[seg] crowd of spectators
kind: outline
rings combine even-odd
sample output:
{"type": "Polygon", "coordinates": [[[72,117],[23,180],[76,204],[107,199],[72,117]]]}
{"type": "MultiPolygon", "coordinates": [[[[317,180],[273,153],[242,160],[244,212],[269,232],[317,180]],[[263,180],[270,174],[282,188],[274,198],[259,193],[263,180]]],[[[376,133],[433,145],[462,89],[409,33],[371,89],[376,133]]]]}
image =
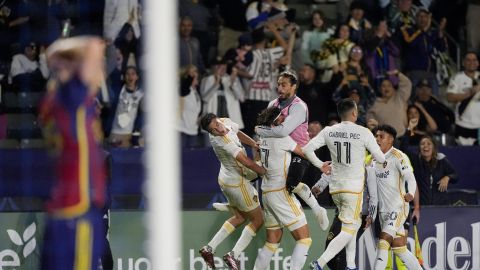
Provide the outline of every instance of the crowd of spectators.
{"type": "MultiPolygon", "coordinates": [[[[359,124],[371,127],[381,124],[388,124],[394,126],[400,136],[412,136],[409,144],[417,146],[423,135],[456,137],[456,143],[460,145],[478,144],[478,133],[480,117],[477,99],[478,59],[474,51],[465,54],[464,64],[465,72],[453,73],[454,68],[444,59],[449,59],[448,29],[461,29],[462,22],[454,20],[455,25],[450,26],[445,12],[450,6],[439,1],[387,0],[372,5],[372,1],[354,0],[341,0],[336,4],[339,8],[337,21],[327,20],[321,10],[310,10],[311,20],[304,28],[296,24],[296,10],[288,7],[289,1],[275,0],[229,1],[232,7],[228,7],[221,1],[208,0],[200,1],[181,0],[180,5],[180,68],[190,65],[197,67],[199,84],[194,86],[199,94],[200,104],[195,102],[197,117],[207,112],[213,112],[225,117],[233,117],[241,124],[248,135],[255,136],[253,126],[255,117],[276,95],[276,79],[279,72],[286,69],[295,70],[299,75],[298,94],[309,106],[309,119],[325,126],[336,117],[335,102],[346,97],[354,97],[359,109],[359,124]],[[414,130],[410,130],[412,118],[419,122],[414,130]]],[[[197,133],[188,135],[203,136],[197,127],[197,133]]],[[[468,42],[468,49],[478,49],[468,42]]],[[[467,32],[468,41],[475,39],[467,32]]],[[[201,146],[204,141],[201,137],[197,146],[201,146]]],[[[183,105],[181,110],[190,110],[183,105]]],[[[186,94],[182,87],[181,96],[186,94]]]]}
{"type": "Polygon", "coordinates": [[[142,0],[107,0],[103,1],[89,0],[0,0],[0,32],[2,36],[0,43],[0,78],[2,98],[0,105],[0,117],[5,125],[4,132],[0,132],[0,138],[12,141],[41,140],[41,133],[30,130],[15,133],[13,120],[21,116],[36,117],[37,109],[42,95],[45,91],[49,74],[45,54],[46,47],[60,37],[82,35],[95,35],[103,37],[107,46],[105,57],[106,77],[101,93],[96,99],[103,129],[104,144],[114,147],[129,147],[143,144],[142,133],[144,92],[142,88],[141,66],[142,56],[142,0]],[[25,106],[23,100],[32,101],[25,106]]]}
{"type": "Polygon", "coordinates": [[[442,142],[452,142],[459,145],[478,145],[480,126],[480,93],[477,51],[479,43],[474,35],[468,33],[471,21],[464,24],[446,12],[451,6],[441,1],[385,0],[373,5],[372,1],[354,0],[339,0],[337,21],[328,20],[320,10],[310,10],[311,20],[300,27],[296,22],[296,10],[289,8],[289,1],[275,0],[231,0],[228,7],[223,1],[206,0],[200,1],[181,0],[180,5],[180,69],[184,71],[196,67],[197,71],[193,77],[182,71],[180,118],[183,148],[208,147],[208,143],[198,126],[198,118],[205,113],[212,112],[222,117],[229,117],[239,124],[248,135],[253,136],[256,115],[276,96],[276,78],[282,70],[295,70],[299,75],[298,95],[308,105],[312,134],[318,133],[322,127],[339,122],[334,106],[338,100],[349,97],[356,101],[359,109],[358,124],[371,128],[387,123],[395,128],[398,135],[398,145],[411,156],[421,192],[425,194],[423,204],[446,204],[445,192],[449,184],[457,180],[455,171],[444,155],[438,152],[438,138],[453,138],[442,142]],[[463,71],[458,70],[449,63],[451,41],[447,40],[448,33],[464,46],[463,71]],[[466,24],[468,44],[456,32],[466,24]],[[202,31],[195,33],[197,22],[202,31]],[[452,19],[453,26],[447,19],[452,19]]]}

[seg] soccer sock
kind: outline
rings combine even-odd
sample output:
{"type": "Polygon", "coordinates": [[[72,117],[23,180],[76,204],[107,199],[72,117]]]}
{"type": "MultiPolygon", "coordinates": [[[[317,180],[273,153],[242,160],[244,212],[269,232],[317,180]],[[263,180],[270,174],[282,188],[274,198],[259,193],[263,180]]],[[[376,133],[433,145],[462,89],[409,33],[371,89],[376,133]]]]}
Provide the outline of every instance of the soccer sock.
{"type": "Polygon", "coordinates": [[[390,251],[389,249],[388,253],[388,257],[387,264],[385,270],[393,270],[393,258],[391,258],[394,257],[394,256],[391,249],[390,251]]]}
{"type": "Polygon", "coordinates": [[[407,246],[403,246],[401,247],[397,247],[393,248],[393,250],[394,254],[398,256],[404,263],[409,270],[417,270],[422,269],[418,261],[415,257],[406,247],[407,246]]]}
{"type": "Polygon", "coordinates": [[[208,246],[212,247],[213,251],[214,251],[221,242],[236,229],[230,222],[226,221],[225,222],[220,229],[215,235],[212,239],[208,244],[208,246]]]}
{"type": "Polygon", "coordinates": [[[317,261],[321,268],[324,268],[327,263],[328,262],[337,254],[342,250],[351,239],[354,235],[355,230],[354,229],[352,234],[352,232],[346,232],[342,226],[342,231],[331,241],[326,249],[319,259],[317,261]]]}
{"type": "Polygon", "coordinates": [[[396,269],[399,270],[408,270],[408,268],[406,266],[399,257],[400,256],[394,256],[395,258],[396,269]]]}
{"type": "Polygon", "coordinates": [[[255,263],[254,270],[264,270],[268,269],[272,256],[274,255],[279,246],[279,243],[272,243],[266,242],[262,249],[259,252],[255,261],[255,263]]]}
{"type": "Polygon", "coordinates": [[[291,270],[300,270],[304,267],[306,260],[308,256],[308,251],[310,247],[312,242],[312,238],[305,238],[297,241],[292,254],[291,261],[291,270]]]}
{"type": "Polygon", "coordinates": [[[316,199],[311,192],[310,188],[305,184],[301,182],[293,189],[293,191],[292,192],[298,195],[311,209],[316,210],[320,209],[321,206],[318,203],[316,199]]]}
{"type": "Polygon", "coordinates": [[[247,247],[253,238],[256,234],[254,230],[251,228],[251,224],[247,224],[244,228],[240,237],[232,250],[234,252],[234,256],[238,259],[239,254],[247,247]]]}
{"type": "Polygon", "coordinates": [[[356,267],[355,259],[356,253],[356,237],[354,237],[347,243],[346,250],[346,259],[347,267],[350,269],[355,269],[356,267]]]}
{"type": "Polygon", "coordinates": [[[385,240],[384,239],[380,239],[377,246],[377,256],[374,269],[377,270],[383,270],[386,268],[390,246],[390,244],[385,240]]]}

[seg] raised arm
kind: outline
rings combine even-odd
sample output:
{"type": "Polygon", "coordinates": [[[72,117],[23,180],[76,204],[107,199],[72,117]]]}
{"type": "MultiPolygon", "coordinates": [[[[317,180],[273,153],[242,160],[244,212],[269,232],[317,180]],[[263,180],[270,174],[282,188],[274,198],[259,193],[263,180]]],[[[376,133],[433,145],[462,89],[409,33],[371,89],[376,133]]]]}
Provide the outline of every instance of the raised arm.
{"type": "Polygon", "coordinates": [[[214,76],[209,76],[203,79],[201,83],[200,90],[201,95],[202,99],[204,102],[208,102],[213,96],[215,94],[219,87],[219,83],[217,79],[214,74],[214,76]]]}
{"type": "Polygon", "coordinates": [[[274,35],[275,39],[282,48],[286,51],[288,48],[288,44],[276,28],[274,23],[267,22],[265,26],[267,30],[269,30],[274,35]]]}
{"type": "MultiPolygon", "coordinates": [[[[76,37],[72,38],[58,40],[48,47],[46,54],[48,63],[53,70],[60,68],[64,64],[61,62],[69,61],[73,63],[70,65],[78,65],[78,70],[81,80],[89,87],[90,95],[96,95],[102,82],[104,79],[104,53],[105,45],[101,39],[92,37],[76,37]]],[[[69,80],[72,74],[71,74],[65,78],[58,76],[59,81],[69,80]]]]}
{"type": "Polygon", "coordinates": [[[251,147],[255,149],[259,149],[258,148],[257,142],[250,137],[246,134],[241,131],[239,131],[238,130],[237,135],[242,144],[244,144],[251,147]]]}
{"type": "Polygon", "coordinates": [[[272,127],[268,127],[260,126],[255,129],[258,135],[266,137],[276,137],[278,138],[287,136],[295,130],[300,124],[304,123],[307,119],[307,112],[305,107],[302,104],[298,103],[291,106],[289,114],[285,119],[283,123],[277,126],[272,127]]]}
{"type": "Polygon", "coordinates": [[[403,73],[399,72],[398,75],[399,79],[398,90],[397,94],[406,102],[409,100],[412,90],[412,83],[410,79],[405,75],[403,73]]]}
{"type": "Polygon", "coordinates": [[[437,130],[438,128],[437,123],[420,102],[415,102],[415,104],[419,109],[423,115],[424,115],[428,125],[427,130],[429,132],[433,132],[437,130]]]}

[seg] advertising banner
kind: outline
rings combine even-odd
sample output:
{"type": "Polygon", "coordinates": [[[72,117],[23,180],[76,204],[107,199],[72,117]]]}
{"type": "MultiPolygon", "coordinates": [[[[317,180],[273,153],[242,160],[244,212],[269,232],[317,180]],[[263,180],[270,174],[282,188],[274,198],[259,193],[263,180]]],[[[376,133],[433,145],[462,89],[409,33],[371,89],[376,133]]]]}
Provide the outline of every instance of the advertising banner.
{"type": "MultiPolygon", "coordinates": [[[[423,258],[423,265],[426,270],[480,270],[480,207],[423,207],[421,213],[421,218],[418,226],[418,230],[423,258]]],[[[198,253],[198,249],[207,244],[229,215],[208,211],[183,211],[183,229],[182,233],[183,239],[182,261],[184,270],[208,270],[198,253]]],[[[371,230],[366,230],[357,243],[357,267],[362,270],[373,269],[376,256],[376,240],[371,230]]],[[[274,256],[269,270],[289,269],[290,258],[295,242],[288,231],[284,231],[281,247],[274,256]]],[[[319,257],[324,250],[324,245],[327,234],[319,229],[310,210],[306,210],[307,217],[313,242],[309,254],[307,263],[319,257]]],[[[265,233],[262,229],[240,258],[243,269],[252,269],[258,250],[263,246],[265,239],[265,233]]],[[[221,259],[224,254],[232,249],[242,230],[237,230],[231,235],[217,248],[215,262],[218,269],[227,269],[221,259]]],[[[408,248],[414,251],[415,243],[411,229],[408,240],[408,248]]],[[[329,216],[331,221],[334,214],[333,210],[329,209],[329,216]]]]}
{"type": "MultiPolygon", "coordinates": [[[[0,270],[34,270],[39,269],[44,227],[44,213],[0,213],[0,270]]],[[[114,260],[114,269],[121,270],[143,270],[152,269],[149,261],[145,256],[144,242],[146,238],[143,222],[143,212],[137,211],[119,211],[111,213],[111,228],[109,237],[114,260]]]]}
{"type": "MultiPolygon", "coordinates": [[[[421,217],[418,229],[425,270],[480,270],[480,207],[443,208],[439,207],[425,208],[421,212],[421,217]]],[[[33,270],[38,269],[40,258],[44,226],[44,213],[0,213],[0,270],[33,270]]],[[[142,211],[116,211],[111,213],[111,229],[109,237],[115,265],[114,269],[123,270],[146,270],[153,269],[146,256],[145,245],[147,239],[142,211]]],[[[180,262],[182,266],[178,269],[191,270],[207,270],[205,263],[198,253],[198,249],[207,244],[228,217],[228,213],[209,211],[182,211],[182,246],[180,262]]],[[[364,270],[372,269],[376,254],[376,241],[371,230],[367,230],[358,241],[357,268],[364,270]]],[[[295,242],[288,231],[284,231],[283,239],[280,247],[272,259],[270,270],[290,269],[290,258],[295,242]]],[[[327,233],[320,230],[315,221],[311,212],[307,209],[306,213],[313,241],[306,263],[319,257],[324,250],[327,233]]],[[[264,244],[266,231],[262,228],[250,245],[240,257],[242,269],[251,270],[258,251],[264,244]]],[[[242,230],[238,229],[216,248],[215,261],[218,270],[227,269],[221,258],[224,254],[232,249],[242,230]]],[[[414,241],[411,236],[408,240],[409,250],[414,247],[414,241]]],[[[334,210],[329,209],[329,219],[333,219],[334,210]]],[[[162,243],[167,249],[170,243],[162,243]]]]}

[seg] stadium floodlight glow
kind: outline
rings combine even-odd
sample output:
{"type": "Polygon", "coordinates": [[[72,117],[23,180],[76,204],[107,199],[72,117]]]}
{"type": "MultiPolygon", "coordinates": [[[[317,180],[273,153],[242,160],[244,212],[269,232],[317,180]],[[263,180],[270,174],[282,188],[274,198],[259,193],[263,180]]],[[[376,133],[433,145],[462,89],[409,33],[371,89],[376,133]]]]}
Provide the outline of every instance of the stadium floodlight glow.
{"type": "Polygon", "coordinates": [[[144,9],[145,27],[145,38],[146,42],[144,60],[144,70],[146,74],[146,111],[147,115],[146,128],[146,160],[147,180],[144,190],[148,200],[148,211],[146,217],[148,234],[147,239],[147,253],[153,269],[180,269],[181,265],[179,261],[180,253],[180,199],[179,190],[180,182],[178,166],[179,160],[178,136],[176,130],[177,92],[177,58],[178,53],[177,36],[177,1],[146,0],[144,9]]]}

